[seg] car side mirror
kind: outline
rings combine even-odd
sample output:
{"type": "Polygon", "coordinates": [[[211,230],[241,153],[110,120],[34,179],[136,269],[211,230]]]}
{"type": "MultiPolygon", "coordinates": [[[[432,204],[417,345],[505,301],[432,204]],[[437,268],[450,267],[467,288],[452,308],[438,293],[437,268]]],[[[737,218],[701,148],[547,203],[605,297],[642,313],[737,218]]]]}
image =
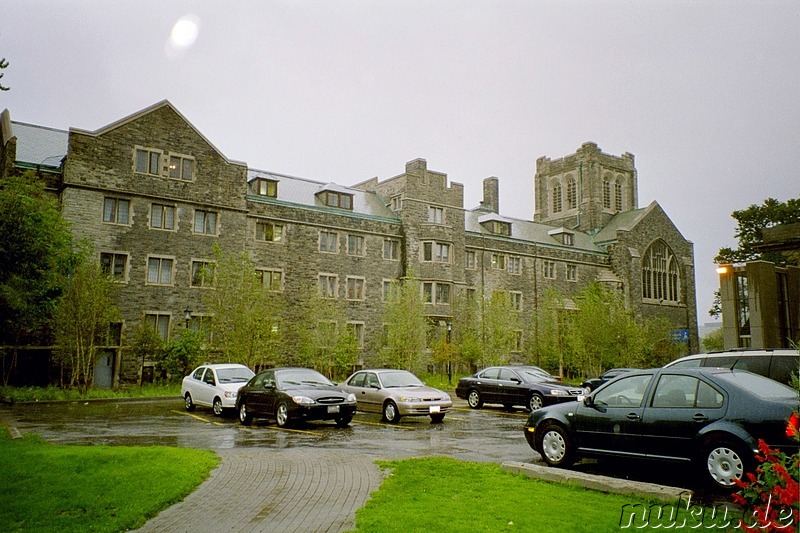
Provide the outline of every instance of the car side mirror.
{"type": "Polygon", "coordinates": [[[274,390],[275,388],[275,384],[270,382],[266,382],[265,384],[264,382],[264,389],[270,390],[274,390]]]}
{"type": "Polygon", "coordinates": [[[594,401],[593,396],[589,395],[587,396],[583,396],[582,399],[584,405],[588,407],[593,407],[594,405],[594,401]]]}
{"type": "Polygon", "coordinates": [[[517,384],[521,384],[523,382],[518,378],[511,378],[510,382],[511,381],[517,384]]]}

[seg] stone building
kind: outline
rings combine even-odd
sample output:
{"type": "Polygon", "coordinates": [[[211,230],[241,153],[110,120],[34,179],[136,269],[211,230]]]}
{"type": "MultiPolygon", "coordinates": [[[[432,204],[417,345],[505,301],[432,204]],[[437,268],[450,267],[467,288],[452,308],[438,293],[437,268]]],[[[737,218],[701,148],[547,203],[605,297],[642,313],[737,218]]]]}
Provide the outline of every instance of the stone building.
{"type": "MultiPolygon", "coordinates": [[[[573,154],[560,159],[539,158],[534,178],[535,210],[532,220],[514,219],[500,213],[498,177],[488,177],[483,184],[483,201],[475,208],[464,207],[464,185],[449,181],[446,174],[429,169],[424,159],[409,161],[401,174],[384,180],[374,178],[348,187],[255,169],[225,156],[166,100],[97,130],[58,130],[12,121],[6,109],[0,119],[0,171],[4,177],[30,168],[46,175],[76,236],[93,242],[98,260],[121,284],[118,303],[123,317],[103,362],[109,385],[146,379],[147,361],[134,361],[126,350],[135,327],[143,321],[163,336],[211,317],[203,310],[202,294],[209,286],[202,273],[216,243],[225,252],[249,252],[270,289],[291,295],[314,289],[322,296],[344,302],[347,324],[361,341],[361,361],[367,366],[374,355],[366,339],[382,334],[381,312],[388,287],[411,271],[417,279],[431,324],[451,324],[454,298],[462,291],[504,292],[521,313],[534,313],[548,287],[573,295],[595,280],[622,291],[627,305],[641,316],[661,315],[669,317],[677,335],[694,353],[698,346],[692,242],[687,241],[656,202],[640,209],[633,155],[626,153],[619,157],[603,153],[594,143],[586,143],[573,154]]],[[[522,353],[526,341],[521,331],[517,348],[522,353]]]]}

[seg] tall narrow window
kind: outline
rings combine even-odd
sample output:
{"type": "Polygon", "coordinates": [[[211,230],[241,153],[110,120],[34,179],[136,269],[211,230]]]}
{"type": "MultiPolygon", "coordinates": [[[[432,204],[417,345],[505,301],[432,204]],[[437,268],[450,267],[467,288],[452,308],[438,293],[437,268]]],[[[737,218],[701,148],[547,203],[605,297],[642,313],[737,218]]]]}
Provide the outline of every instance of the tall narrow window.
{"type": "Polygon", "coordinates": [[[571,176],[567,178],[567,201],[569,209],[573,209],[577,208],[577,187],[576,182],[574,177],[571,176]]]}
{"type": "Polygon", "coordinates": [[[642,260],[642,281],[643,299],[656,300],[660,303],[664,301],[674,303],[680,303],[680,271],[677,258],[669,247],[664,241],[659,239],[652,243],[645,253],[642,260]]]}
{"type": "Polygon", "coordinates": [[[384,239],[384,251],[383,255],[385,260],[399,260],[399,241],[392,239],[384,239]]]}
{"type": "Polygon", "coordinates": [[[606,209],[612,209],[612,184],[610,178],[603,178],[603,207],[606,209]]]}
{"type": "Polygon", "coordinates": [[[615,201],[615,205],[616,211],[624,211],[623,201],[622,184],[620,177],[614,182],[615,201]]]}
{"type": "Polygon", "coordinates": [[[745,272],[736,273],[736,302],[738,343],[738,347],[745,348],[751,346],[751,330],[749,304],[749,292],[748,279],[745,272]]]}
{"type": "Polygon", "coordinates": [[[558,181],[554,181],[552,187],[552,209],[553,213],[558,213],[562,211],[562,192],[561,185],[558,181]]]}
{"type": "Polygon", "coordinates": [[[555,263],[552,261],[543,261],[543,277],[550,279],[556,279],[555,267],[555,263]]]}

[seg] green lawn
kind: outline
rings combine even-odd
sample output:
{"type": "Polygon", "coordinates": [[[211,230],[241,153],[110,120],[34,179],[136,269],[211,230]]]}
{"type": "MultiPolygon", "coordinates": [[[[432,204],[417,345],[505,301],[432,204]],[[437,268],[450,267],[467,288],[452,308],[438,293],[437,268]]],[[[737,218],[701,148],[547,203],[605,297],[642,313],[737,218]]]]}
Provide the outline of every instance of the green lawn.
{"type": "Polygon", "coordinates": [[[146,520],[170,505],[181,500],[203,482],[220,461],[213,451],[167,447],[126,447],[53,445],[32,434],[20,439],[11,440],[4,429],[0,428],[0,509],[0,528],[4,531],[121,531],[142,526],[146,520]]]}

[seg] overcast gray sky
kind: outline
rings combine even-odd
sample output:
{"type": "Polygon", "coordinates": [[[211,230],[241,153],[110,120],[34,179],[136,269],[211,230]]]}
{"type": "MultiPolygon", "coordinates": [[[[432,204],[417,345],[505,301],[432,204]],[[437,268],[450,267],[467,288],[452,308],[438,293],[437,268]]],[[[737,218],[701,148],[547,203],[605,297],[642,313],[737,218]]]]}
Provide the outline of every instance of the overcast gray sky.
{"type": "Polygon", "coordinates": [[[168,98],[224,155],[257,168],[349,186],[374,176],[385,179],[403,172],[406,161],[424,157],[430,167],[465,185],[466,208],[479,204],[484,177],[499,177],[501,214],[526,219],[533,218],[533,177],[538,156],[563,157],[591,140],[608,154],[634,153],[638,172],[640,207],[657,199],[686,238],[694,242],[699,322],[706,322],[717,280],[713,258],[720,247],[735,245],[732,212],[771,197],[784,201],[800,195],[800,1],[460,1],[367,0],[307,1],[70,1],[4,0],[0,6],[0,55],[10,63],[1,82],[12,90],[0,93],[0,109],[9,108],[13,120],[64,129],[71,127],[93,130],[168,98]]]}

